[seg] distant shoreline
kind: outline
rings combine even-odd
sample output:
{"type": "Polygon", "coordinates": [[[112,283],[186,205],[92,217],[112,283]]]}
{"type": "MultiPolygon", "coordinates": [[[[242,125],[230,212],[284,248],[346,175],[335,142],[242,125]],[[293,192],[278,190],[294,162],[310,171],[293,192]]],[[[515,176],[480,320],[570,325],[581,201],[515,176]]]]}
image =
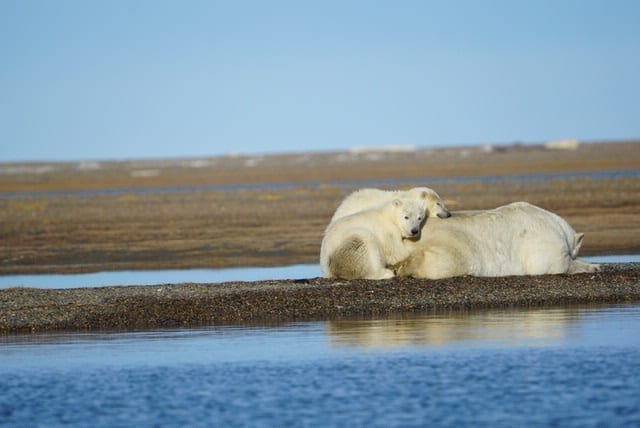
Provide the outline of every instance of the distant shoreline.
{"type": "Polygon", "coordinates": [[[239,152],[231,152],[196,156],[186,156],[164,157],[145,156],[114,158],[107,157],[101,158],[55,159],[13,159],[0,161],[0,170],[7,167],[23,167],[32,166],[36,168],[49,165],[56,165],[79,170],[94,170],[112,166],[116,164],[153,165],[161,167],[174,166],[187,166],[193,168],[201,168],[209,166],[208,162],[220,159],[235,159],[240,158],[251,159],[271,157],[310,156],[339,155],[397,154],[423,152],[466,151],[500,152],[517,151],[550,150],[569,151],[576,150],[582,145],[619,144],[634,144],[640,141],[634,138],[609,140],[605,139],[574,140],[572,139],[542,142],[524,142],[465,143],[449,145],[441,145],[427,146],[398,144],[375,146],[357,145],[340,150],[336,149],[305,151],[305,150],[239,152]]]}
{"type": "Polygon", "coordinates": [[[557,173],[581,173],[613,171],[638,171],[640,140],[580,143],[567,149],[552,149],[550,143],[478,145],[428,148],[417,147],[413,150],[390,150],[383,148],[355,148],[351,151],[303,152],[264,154],[243,154],[194,158],[68,161],[0,162],[0,194],[23,191],[120,189],[210,185],[232,186],[289,183],[339,182],[367,180],[384,177],[399,180],[414,180],[418,178],[445,178],[557,173]]]}
{"type": "MultiPolygon", "coordinates": [[[[195,192],[223,192],[266,191],[291,191],[303,187],[309,189],[331,186],[338,188],[380,187],[392,187],[401,188],[414,183],[413,179],[406,180],[374,179],[368,180],[327,182],[297,183],[278,183],[230,185],[209,185],[165,187],[139,187],[120,189],[70,190],[55,190],[39,192],[12,192],[0,193],[0,199],[12,199],[28,197],[32,199],[41,198],[83,196],[107,196],[161,194],[183,194],[195,192]]],[[[453,184],[462,184],[478,182],[485,183],[499,183],[506,179],[516,182],[529,181],[580,180],[580,179],[609,180],[624,178],[633,179],[640,179],[640,169],[636,170],[618,170],[600,172],[556,173],[510,175],[506,177],[501,175],[438,177],[429,179],[430,186],[437,186],[442,183],[453,184]]]]}

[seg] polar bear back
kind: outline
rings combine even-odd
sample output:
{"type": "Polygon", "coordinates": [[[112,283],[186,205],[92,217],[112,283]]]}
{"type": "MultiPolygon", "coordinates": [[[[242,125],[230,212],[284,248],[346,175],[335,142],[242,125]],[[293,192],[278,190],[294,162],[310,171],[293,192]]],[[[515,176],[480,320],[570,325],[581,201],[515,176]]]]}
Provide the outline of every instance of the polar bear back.
{"type": "Polygon", "coordinates": [[[531,275],[550,273],[564,273],[569,270],[572,260],[576,257],[582,238],[582,234],[577,234],[565,220],[550,212],[525,202],[517,202],[491,210],[467,212],[455,212],[452,217],[446,220],[435,219],[426,223],[420,239],[414,246],[421,254],[403,273],[418,277],[435,278],[464,275],[486,276],[531,275]]]}
{"type": "Polygon", "coordinates": [[[340,204],[334,213],[331,222],[365,210],[374,207],[379,206],[391,201],[396,197],[397,193],[396,191],[388,191],[372,188],[363,188],[365,189],[360,189],[348,195],[340,204]]]}
{"type": "Polygon", "coordinates": [[[450,214],[440,196],[434,190],[427,187],[416,187],[405,191],[403,190],[384,190],[373,188],[365,188],[357,190],[346,197],[340,204],[332,217],[331,222],[358,212],[390,202],[395,199],[413,199],[425,202],[428,217],[442,216],[447,218],[450,214]]]}

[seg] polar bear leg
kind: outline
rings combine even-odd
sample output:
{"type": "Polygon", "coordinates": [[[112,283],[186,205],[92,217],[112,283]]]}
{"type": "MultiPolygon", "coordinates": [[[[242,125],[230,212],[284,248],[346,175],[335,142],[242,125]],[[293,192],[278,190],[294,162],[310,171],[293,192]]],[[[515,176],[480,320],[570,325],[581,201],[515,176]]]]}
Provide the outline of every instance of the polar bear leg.
{"type": "Polygon", "coordinates": [[[356,234],[346,238],[343,242],[333,253],[329,255],[327,265],[331,276],[346,279],[381,279],[390,278],[394,276],[393,270],[387,268],[385,260],[381,250],[375,239],[367,234],[356,234]]]}
{"type": "Polygon", "coordinates": [[[568,271],[572,261],[570,257],[565,251],[561,252],[550,250],[547,252],[540,251],[532,253],[524,253],[523,270],[522,274],[527,275],[561,274],[568,271]]]}
{"type": "Polygon", "coordinates": [[[379,242],[374,237],[368,237],[365,240],[366,256],[368,260],[365,263],[363,267],[364,273],[360,278],[369,279],[387,279],[395,276],[393,270],[387,266],[387,262],[379,242]]]}
{"type": "Polygon", "coordinates": [[[419,248],[411,252],[408,258],[394,265],[398,276],[407,276],[416,278],[439,279],[453,277],[467,274],[468,266],[460,257],[459,252],[446,246],[439,247],[419,248]]]}
{"type": "Polygon", "coordinates": [[[574,259],[576,260],[572,260],[567,273],[571,274],[582,273],[588,273],[597,272],[601,270],[601,265],[597,264],[588,263],[578,259],[574,259]]]}

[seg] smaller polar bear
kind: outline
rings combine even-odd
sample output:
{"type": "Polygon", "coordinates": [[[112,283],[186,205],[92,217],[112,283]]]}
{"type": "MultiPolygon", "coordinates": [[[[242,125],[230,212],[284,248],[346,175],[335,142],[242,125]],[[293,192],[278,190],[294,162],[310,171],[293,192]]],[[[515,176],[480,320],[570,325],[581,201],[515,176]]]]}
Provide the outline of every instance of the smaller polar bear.
{"type": "Polygon", "coordinates": [[[366,209],[331,222],[325,232],[321,247],[320,262],[325,277],[334,277],[346,279],[381,279],[394,277],[394,272],[390,267],[409,256],[409,249],[405,246],[404,239],[418,239],[426,215],[424,202],[407,198],[397,199],[372,208],[366,209]]]}
{"type": "Polygon", "coordinates": [[[418,241],[406,243],[415,249],[407,259],[395,266],[398,275],[434,279],[466,275],[490,277],[514,275],[532,275],[592,272],[599,270],[599,266],[581,261],[577,257],[584,235],[576,232],[565,220],[555,214],[525,202],[517,202],[490,210],[482,211],[454,212],[452,217],[444,221],[437,219],[427,222],[418,241]]]}
{"type": "Polygon", "coordinates": [[[375,206],[397,199],[414,199],[424,201],[426,209],[426,213],[427,217],[433,217],[446,218],[451,215],[440,196],[433,190],[427,187],[416,187],[406,191],[394,190],[396,191],[388,191],[372,188],[366,188],[355,191],[346,197],[337,208],[330,222],[332,222],[338,219],[375,206]]]}

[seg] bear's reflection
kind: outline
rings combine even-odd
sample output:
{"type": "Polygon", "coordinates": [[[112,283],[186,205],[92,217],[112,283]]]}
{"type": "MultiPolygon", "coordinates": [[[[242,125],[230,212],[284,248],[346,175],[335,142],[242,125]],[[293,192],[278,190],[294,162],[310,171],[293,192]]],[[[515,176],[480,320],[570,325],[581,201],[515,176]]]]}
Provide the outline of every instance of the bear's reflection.
{"type": "Polygon", "coordinates": [[[454,313],[443,315],[418,315],[400,318],[368,320],[343,320],[326,322],[326,330],[330,345],[338,347],[355,347],[373,349],[418,345],[441,346],[451,345],[460,342],[483,341],[498,341],[505,346],[521,346],[530,344],[538,346],[557,343],[568,336],[571,324],[579,322],[580,310],[575,308],[556,308],[552,309],[527,309],[454,313]]]}

